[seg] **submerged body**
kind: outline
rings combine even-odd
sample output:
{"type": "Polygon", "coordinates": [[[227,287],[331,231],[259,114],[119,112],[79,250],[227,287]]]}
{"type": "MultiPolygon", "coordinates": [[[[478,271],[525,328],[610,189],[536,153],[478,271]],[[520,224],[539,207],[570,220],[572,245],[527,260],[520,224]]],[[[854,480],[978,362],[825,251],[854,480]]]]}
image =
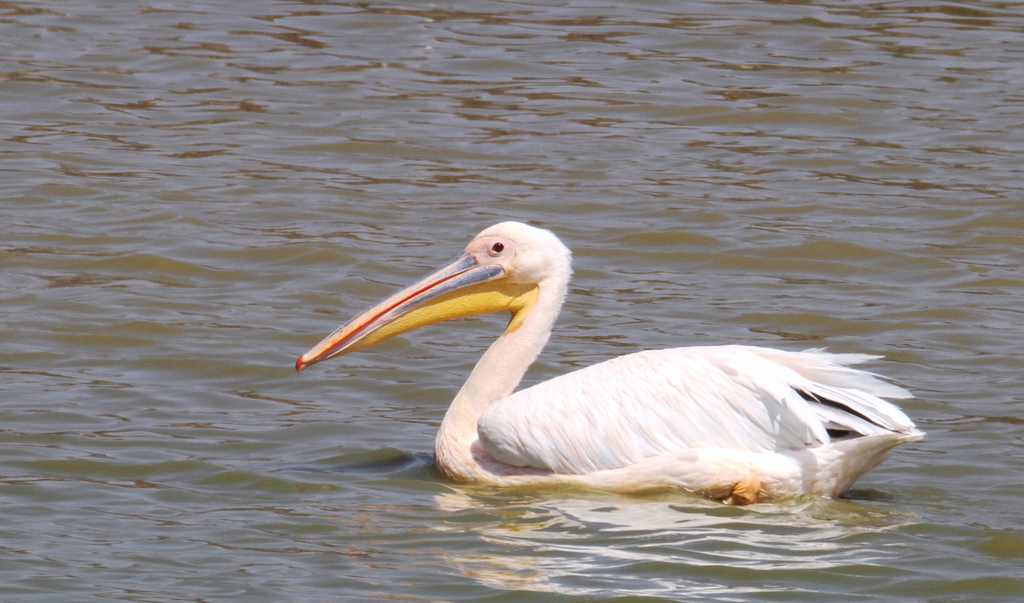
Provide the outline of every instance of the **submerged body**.
{"type": "Polygon", "coordinates": [[[849,366],[874,357],[854,354],[836,355],[819,351],[791,352],[747,346],[692,347],[640,352],[588,367],[514,393],[515,387],[545,345],[568,288],[571,254],[551,232],[508,221],[478,234],[458,260],[351,320],[297,360],[297,370],[439,320],[507,309],[513,315],[504,333],[483,355],[448,410],[437,435],[434,463],[453,480],[512,485],[568,483],[624,493],[676,487],[736,504],[799,494],[839,496],[861,475],[881,462],[896,445],[923,437],[906,415],[881,397],[909,398],[909,392],[849,366]]]}

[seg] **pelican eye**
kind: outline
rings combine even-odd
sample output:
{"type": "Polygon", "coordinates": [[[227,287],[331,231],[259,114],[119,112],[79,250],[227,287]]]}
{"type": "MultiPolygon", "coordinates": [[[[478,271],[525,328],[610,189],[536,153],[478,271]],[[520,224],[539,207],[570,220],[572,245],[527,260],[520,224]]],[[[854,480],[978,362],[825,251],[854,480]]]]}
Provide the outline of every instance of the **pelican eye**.
{"type": "Polygon", "coordinates": [[[492,244],[489,250],[489,254],[492,256],[496,256],[500,255],[504,252],[505,248],[505,244],[499,241],[492,244]]]}

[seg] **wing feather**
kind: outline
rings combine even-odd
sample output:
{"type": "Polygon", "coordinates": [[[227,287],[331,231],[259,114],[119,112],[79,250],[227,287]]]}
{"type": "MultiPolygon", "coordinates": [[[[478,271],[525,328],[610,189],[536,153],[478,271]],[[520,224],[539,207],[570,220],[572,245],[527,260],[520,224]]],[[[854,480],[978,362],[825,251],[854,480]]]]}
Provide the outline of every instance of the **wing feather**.
{"type": "Polygon", "coordinates": [[[696,448],[722,448],[739,451],[760,452],[801,449],[829,443],[829,429],[839,428],[861,434],[914,430],[911,421],[897,408],[877,396],[908,397],[909,392],[846,365],[868,360],[869,356],[828,354],[820,351],[790,352],[743,346],[721,346],[650,351],[624,356],[562,376],[510,395],[484,412],[478,423],[479,440],[489,455],[508,464],[548,469],[562,473],[584,473],[627,466],[648,458],[696,448]]]}

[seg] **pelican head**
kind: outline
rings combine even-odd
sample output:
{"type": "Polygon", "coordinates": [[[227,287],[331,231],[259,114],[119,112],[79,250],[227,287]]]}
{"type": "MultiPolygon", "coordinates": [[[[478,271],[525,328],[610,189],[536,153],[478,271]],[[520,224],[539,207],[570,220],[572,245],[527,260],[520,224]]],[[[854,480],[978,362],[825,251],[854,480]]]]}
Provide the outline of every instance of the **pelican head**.
{"type": "Polygon", "coordinates": [[[504,222],[485,229],[468,244],[464,253],[453,262],[381,302],[343,325],[298,359],[295,367],[299,371],[320,361],[367,347],[381,341],[432,323],[472,315],[509,310],[512,316],[505,333],[517,330],[543,289],[560,288],[562,297],[571,272],[571,253],[552,232],[516,222],[504,222]]]}

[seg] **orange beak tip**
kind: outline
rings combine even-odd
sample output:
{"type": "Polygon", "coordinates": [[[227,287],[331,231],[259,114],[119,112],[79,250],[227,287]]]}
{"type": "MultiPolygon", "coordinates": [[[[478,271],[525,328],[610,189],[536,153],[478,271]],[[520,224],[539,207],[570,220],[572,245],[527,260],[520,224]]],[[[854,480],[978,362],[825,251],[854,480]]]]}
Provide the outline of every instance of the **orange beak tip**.
{"type": "Polygon", "coordinates": [[[300,356],[297,360],[295,366],[295,368],[297,372],[301,372],[305,367],[302,356],[300,356]]]}

